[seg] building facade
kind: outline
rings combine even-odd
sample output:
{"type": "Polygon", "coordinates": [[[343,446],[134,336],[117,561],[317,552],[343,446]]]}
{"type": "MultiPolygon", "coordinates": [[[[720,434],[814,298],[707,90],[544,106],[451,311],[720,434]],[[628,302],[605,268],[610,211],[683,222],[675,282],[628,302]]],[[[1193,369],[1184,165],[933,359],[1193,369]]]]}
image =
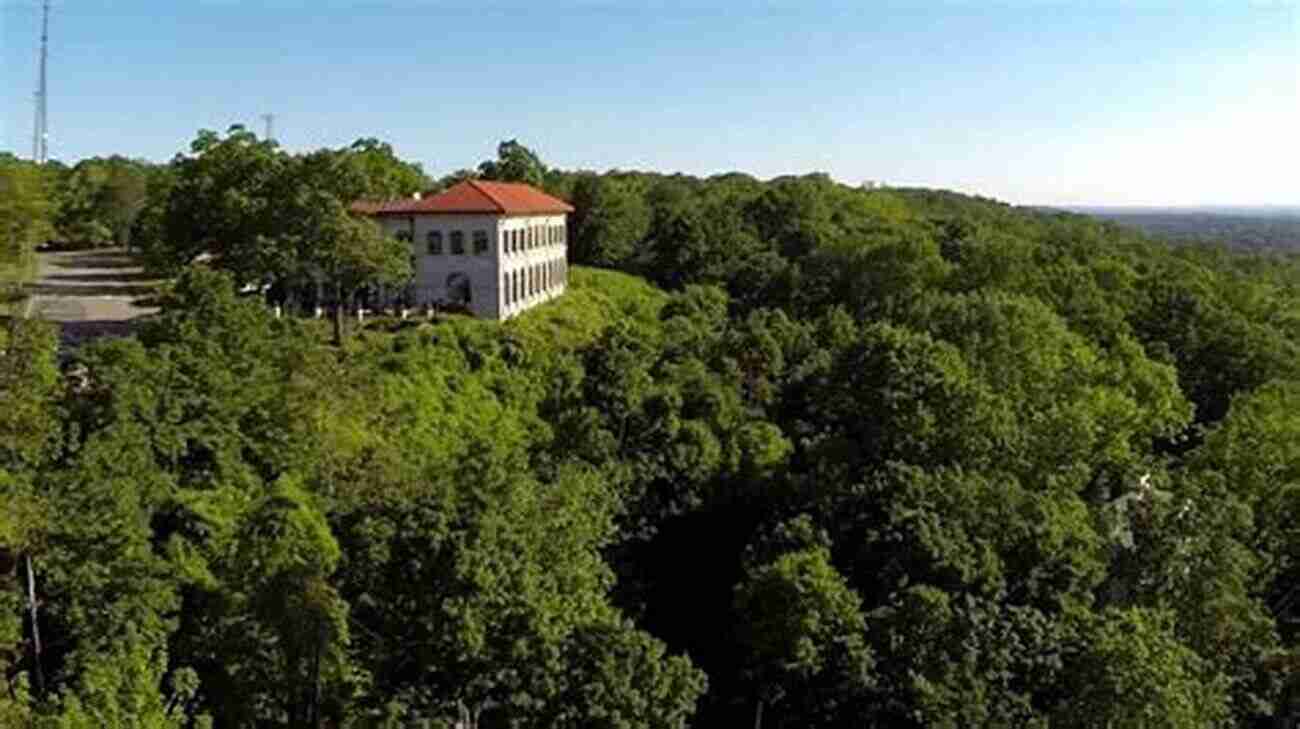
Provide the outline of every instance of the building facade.
{"type": "Polygon", "coordinates": [[[387,232],[411,244],[414,278],[407,298],[416,306],[431,305],[464,308],[480,318],[505,319],[562,294],[567,285],[567,215],[574,209],[565,202],[524,184],[467,180],[435,195],[355,206],[355,210],[373,216],[387,232]]]}

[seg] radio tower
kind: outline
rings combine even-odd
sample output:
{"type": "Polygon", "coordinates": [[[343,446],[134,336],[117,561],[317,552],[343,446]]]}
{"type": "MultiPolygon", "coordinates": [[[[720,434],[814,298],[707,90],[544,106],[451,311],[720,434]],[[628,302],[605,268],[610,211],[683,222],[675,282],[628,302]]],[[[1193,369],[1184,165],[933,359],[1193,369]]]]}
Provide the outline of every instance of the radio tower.
{"type": "Polygon", "coordinates": [[[33,160],[38,163],[46,163],[48,156],[47,101],[47,69],[48,47],[48,30],[50,6],[49,0],[44,0],[37,89],[36,94],[36,104],[33,140],[33,160]]]}

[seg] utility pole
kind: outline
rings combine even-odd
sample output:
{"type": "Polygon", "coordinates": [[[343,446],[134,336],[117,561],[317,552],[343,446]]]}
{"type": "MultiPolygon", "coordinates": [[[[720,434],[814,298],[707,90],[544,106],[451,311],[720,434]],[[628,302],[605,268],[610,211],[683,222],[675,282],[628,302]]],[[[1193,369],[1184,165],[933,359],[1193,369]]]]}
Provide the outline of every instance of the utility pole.
{"type": "Polygon", "coordinates": [[[267,113],[262,115],[261,116],[265,126],[264,141],[271,141],[273,138],[273,131],[274,114],[267,113]]]}
{"type": "Polygon", "coordinates": [[[48,27],[49,21],[50,5],[49,0],[44,0],[40,51],[39,55],[35,118],[33,134],[33,160],[38,163],[45,163],[48,158],[47,94],[48,27]]]}

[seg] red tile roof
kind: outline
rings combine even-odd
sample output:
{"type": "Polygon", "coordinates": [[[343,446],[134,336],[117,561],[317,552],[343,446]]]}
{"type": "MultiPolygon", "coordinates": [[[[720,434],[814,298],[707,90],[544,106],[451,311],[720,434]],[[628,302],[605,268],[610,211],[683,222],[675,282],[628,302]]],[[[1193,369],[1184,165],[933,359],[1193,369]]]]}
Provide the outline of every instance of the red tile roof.
{"type": "Polygon", "coordinates": [[[409,198],[378,202],[358,202],[351,209],[359,213],[374,215],[452,214],[490,214],[503,215],[558,214],[573,212],[574,208],[564,201],[544,193],[526,184],[465,180],[440,193],[419,199],[409,198]]]}

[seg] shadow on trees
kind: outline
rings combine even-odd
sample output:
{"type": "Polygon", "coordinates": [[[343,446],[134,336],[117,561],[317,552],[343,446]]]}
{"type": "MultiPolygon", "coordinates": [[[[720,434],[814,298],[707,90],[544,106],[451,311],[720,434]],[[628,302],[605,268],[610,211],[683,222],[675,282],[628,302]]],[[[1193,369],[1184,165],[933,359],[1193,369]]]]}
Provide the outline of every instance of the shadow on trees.
{"type": "Polygon", "coordinates": [[[158,277],[142,272],[112,272],[108,273],[53,274],[45,275],[44,280],[66,281],[103,282],[149,282],[156,281],[158,277]]]}
{"type": "Polygon", "coordinates": [[[119,250],[99,252],[88,252],[73,256],[54,260],[53,265],[58,268],[138,268],[141,264],[128,255],[119,250]]]}
{"type": "Polygon", "coordinates": [[[102,337],[123,337],[131,335],[137,320],[88,320],[90,321],[60,322],[60,339],[65,346],[71,346],[79,344],[90,339],[102,337]]]}
{"type": "Polygon", "coordinates": [[[60,297],[106,297],[110,296],[131,297],[145,297],[154,295],[157,287],[151,284],[95,285],[61,284],[43,283],[28,285],[25,290],[30,295],[60,297]]]}

